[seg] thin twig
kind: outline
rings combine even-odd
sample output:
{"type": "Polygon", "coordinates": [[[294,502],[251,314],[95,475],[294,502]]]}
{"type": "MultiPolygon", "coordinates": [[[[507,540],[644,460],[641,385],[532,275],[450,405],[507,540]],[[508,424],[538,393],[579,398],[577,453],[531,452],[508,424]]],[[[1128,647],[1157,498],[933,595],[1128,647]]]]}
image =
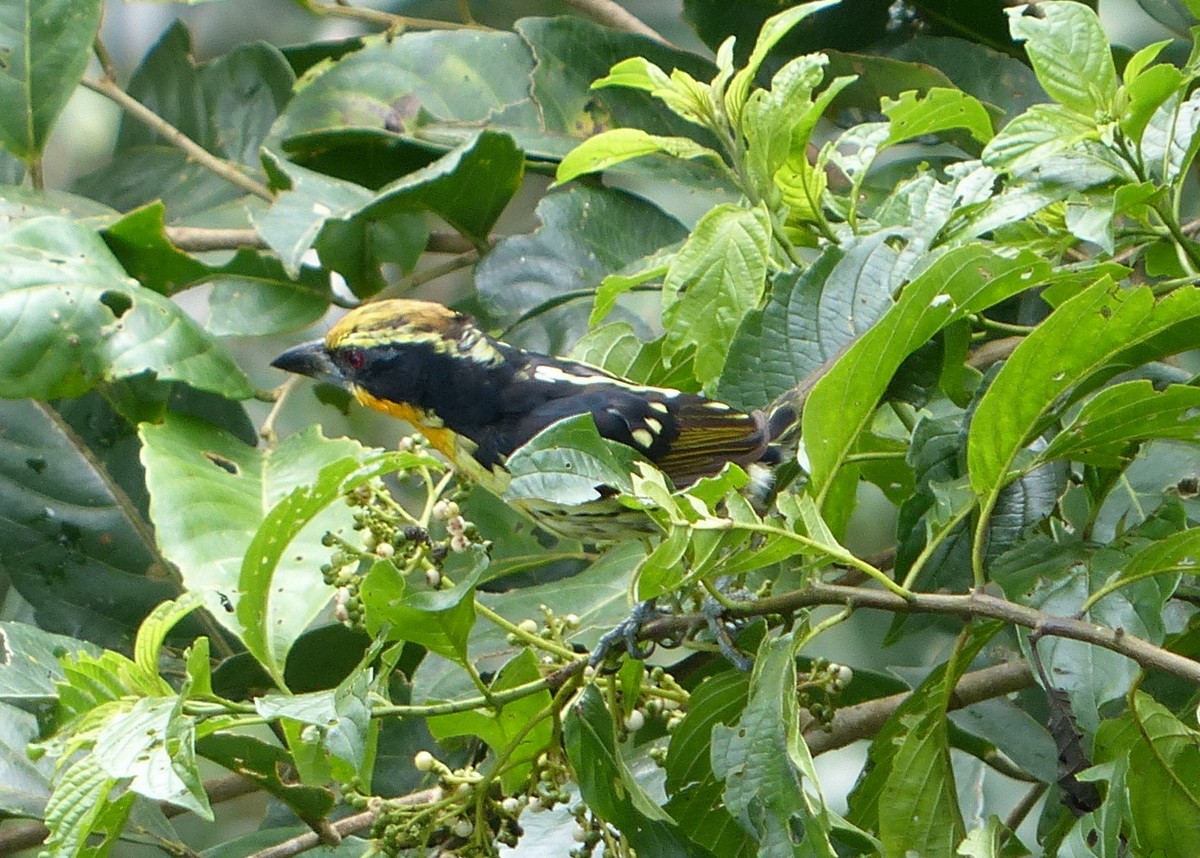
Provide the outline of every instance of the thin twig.
{"type": "Polygon", "coordinates": [[[274,427],[286,399],[301,378],[297,375],[291,375],[275,390],[275,400],[259,431],[259,435],[266,443],[268,447],[274,447],[277,442],[277,438],[274,427]]]}
{"type": "Polygon", "coordinates": [[[446,261],[412,273],[388,287],[375,297],[378,299],[393,296],[406,294],[418,286],[475,264],[479,258],[479,251],[473,250],[451,258],[446,261]]]}
{"type": "Polygon", "coordinates": [[[112,100],[126,112],[164,138],[167,142],[185,152],[189,158],[232,184],[267,201],[273,200],[273,194],[266,186],[240,171],[235,165],[210,153],[179,130],[120,88],[114,81],[102,77],[97,79],[86,78],[82,80],[82,85],[112,100]]]}
{"type": "Polygon", "coordinates": [[[213,228],[174,226],[168,226],[164,228],[165,237],[179,250],[192,253],[247,248],[262,249],[268,247],[257,231],[251,228],[213,228]]]}
{"type": "Polygon", "coordinates": [[[588,18],[613,29],[645,36],[665,45],[672,46],[670,42],[655,30],[612,0],[564,0],[565,3],[588,18]]]}
{"type": "Polygon", "coordinates": [[[344,3],[325,3],[308,0],[303,5],[310,11],[319,15],[356,21],[381,26],[388,29],[401,30],[414,29],[429,30],[474,29],[491,29],[477,23],[463,23],[395,14],[370,8],[349,6],[344,3]]]}

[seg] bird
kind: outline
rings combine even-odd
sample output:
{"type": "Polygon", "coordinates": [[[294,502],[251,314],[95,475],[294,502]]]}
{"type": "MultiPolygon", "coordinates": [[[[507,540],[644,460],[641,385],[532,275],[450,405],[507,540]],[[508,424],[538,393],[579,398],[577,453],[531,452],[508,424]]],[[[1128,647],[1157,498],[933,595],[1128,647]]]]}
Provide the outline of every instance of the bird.
{"type": "MultiPolygon", "coordinates": [[[[680,488],[720,472],[727,462],[746,467],[777,464],[781,453],[771,442],[791,421],[784,416],[742,411],[719,401],[669,388],[643,385],[583,362],[523,350],[488,335],[469,315],[429,301],[390,299],[365,303],[342,316],[321,339],[299,344],[276,357],[271,366],[347,388],[360,404],[408,422],[464,476],[501,497],[508,484],[507,459],[542,430],[563,419],[590,413],[600,436],[632,448],[680,488]]],[[[521,508],[545,528],[557,534],[592,542],[618,541],[640,521],[644,530],[646,515],[603,503],[615,492],[611,487],[597,486],[596,505],[520,504],[521,508]]]]}

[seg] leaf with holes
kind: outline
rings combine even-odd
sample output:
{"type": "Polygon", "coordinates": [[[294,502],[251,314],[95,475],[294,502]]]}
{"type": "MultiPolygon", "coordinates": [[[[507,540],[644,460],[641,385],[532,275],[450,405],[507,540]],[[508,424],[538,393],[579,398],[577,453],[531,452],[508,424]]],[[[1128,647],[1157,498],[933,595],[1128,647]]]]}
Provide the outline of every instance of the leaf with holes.
{"type": "Polygon", "coordinates": [[[164,380],[183,381],[196,388],[243,400],[253,395],[248,380],[219,345],[176,304],[132,281],[94,231],[64,219],[49,217],[27,221],[0,238],[0,369],[0,396],[46,398],[80,395],[99,382],[125,378],[149,372],[164,380]]]}
{"type": "Polygon", "coordinates": [[[340,495],[341,480],[325,470],[336,465],[342,477],[355,471],[368,451],[350,439],[325,439],[315,427],[289,437],[276,448],[261,452],[207,424],[174,415],[160,425],[143,425],[140,431],[150,499],[150,514],[163,555],[179,568],[186,589],[203,595],[205,605],[221,624],[244,639],[253,653],[280,673],[287,649],[323,608],[331,594],[316,570],[329,553],[320,540],[327,531],[350,531],[350,509],[334,503],[340,495]],[[290,510],[300,494],[310,498],[305,519],[284,521],[283,504],[290,510]],[[242,570],[244,557],[255,571],[247,577],[242,570]],[[315,495],[308,494],[315,478],[320,491],[315,495]],[[275,551],[264,554],[268,540],[275,551]]]}

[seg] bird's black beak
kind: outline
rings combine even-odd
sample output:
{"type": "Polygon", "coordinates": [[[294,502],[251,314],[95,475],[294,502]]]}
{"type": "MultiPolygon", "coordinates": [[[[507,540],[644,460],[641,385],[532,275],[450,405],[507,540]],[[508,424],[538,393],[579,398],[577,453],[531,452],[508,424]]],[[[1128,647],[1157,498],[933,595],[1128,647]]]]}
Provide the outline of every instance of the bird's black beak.
{"type": "Polygon", "coordinates": [[[271,362],[272,366],[286,371],[311,377],[317,380],[339,385],[344,384],[345,379],[329,356],[323,340],[315,340],[294,347],[282,353],[271,362]]]}

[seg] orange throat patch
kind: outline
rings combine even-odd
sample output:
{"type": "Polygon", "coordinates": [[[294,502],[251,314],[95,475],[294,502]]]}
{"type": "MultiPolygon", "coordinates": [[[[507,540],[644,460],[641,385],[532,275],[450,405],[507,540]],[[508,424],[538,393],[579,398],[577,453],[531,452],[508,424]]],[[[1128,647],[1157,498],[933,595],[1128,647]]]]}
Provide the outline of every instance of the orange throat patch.
{"type": "Polygon", "coordinates": [[[429,411],[404,403],[395,402],[377,397],[355,385],[352,392],[360,403],[377,411],[405,421],[422,434],[436,450],[448,459],[455,469],[478,482],[493,491],[503,491],[508,481],[508,472],[500,468],[491,471],[483,467],[473,455],[476,444],[469,439],[459,435],[445,426],[441,419],[429,411]]]}

